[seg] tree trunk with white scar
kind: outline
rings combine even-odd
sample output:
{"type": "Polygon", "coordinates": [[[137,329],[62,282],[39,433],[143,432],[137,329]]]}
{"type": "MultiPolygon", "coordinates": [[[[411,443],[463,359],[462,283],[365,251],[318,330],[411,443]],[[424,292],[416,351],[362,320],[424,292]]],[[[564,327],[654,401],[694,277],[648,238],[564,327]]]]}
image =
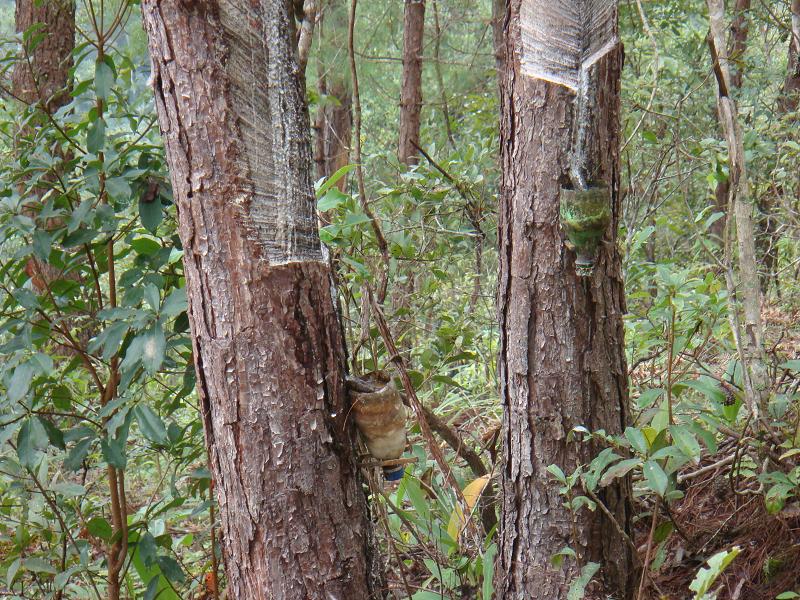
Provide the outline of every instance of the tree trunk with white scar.
{"type": "Polygon", "coordinates": [[[332,296],[329,270],[318,238],[305,91],[297,66],[294,17],[286,0],[228,1],[144,0],[143,11],[153,64],[153,85],[178,211],[200,401],[220,512],[229,598],[240,600],[319,598],[344,600],[383,597],[367,504],[354,454],[354,430],[347,418],[343,342],[332,296]]]}
{"type": "Polygon", "coordinates": [[[545,0],[509,0],[504,25],[505,60],[501,76],[501,155],[499,316],[501,328],[499,367],[504,416],[504,456],[497,596],[506,600],[563,599],[586,562],[600,563],[599,582],[589,585],[586,598],[633,598],[634,575],[630,545],[621,531],[630,531],[630,484],[623,479],[600,490],[599,497],[617,523],[607,518],[600,509],[571,514],[547,466],[555,464],[568,474],[592,459],[598,448],[575,441],[572,431],[577,426],[619,435],[629,419],[627,371],[623,342],[624,289],[615,234],[619,218],[619,84],[623,55],[617,35],[616,1],[588,0],[573,5],[545,0]],[[591,277],[576,275],[575,254],[565,243],[559,215],[562,196],[582,187],[606,186],[610,197],[610,223],[605,229],[591,277]],[[580,560],[567,559],[559,569],[551,566],[551,558],[566,546],[574,548],[580,560]],[[593,17],[586,23],[580,21],[587,13],[593,17]]]}

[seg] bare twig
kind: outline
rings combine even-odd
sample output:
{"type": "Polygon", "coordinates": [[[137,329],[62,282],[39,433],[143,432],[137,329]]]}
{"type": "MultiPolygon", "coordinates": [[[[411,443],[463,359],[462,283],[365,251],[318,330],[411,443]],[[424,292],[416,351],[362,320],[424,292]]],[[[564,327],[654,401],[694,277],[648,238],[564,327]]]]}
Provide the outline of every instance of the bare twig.
{"type": "Polygon", "coordinates": [[[315,0],[305,0],[303,3],[303,18],[300,24],[298,36],[298,64],[301,74],[305,74],[306,67],[313,38],[313,33],[316,22],[317,12],[317,6],[315,0]]]}

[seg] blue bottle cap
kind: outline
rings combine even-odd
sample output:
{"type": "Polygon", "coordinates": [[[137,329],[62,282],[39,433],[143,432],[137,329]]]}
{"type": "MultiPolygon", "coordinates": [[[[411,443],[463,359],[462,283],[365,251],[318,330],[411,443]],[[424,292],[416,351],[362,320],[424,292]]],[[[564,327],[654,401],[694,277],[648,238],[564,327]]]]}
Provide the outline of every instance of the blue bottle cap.
{"type": "Polygon", "coordinates": [[[398,466],[386,467],[383,468],[384,477],[386,481],[397,481],[402,479],[405,470],[403,464],[398,466]]]}

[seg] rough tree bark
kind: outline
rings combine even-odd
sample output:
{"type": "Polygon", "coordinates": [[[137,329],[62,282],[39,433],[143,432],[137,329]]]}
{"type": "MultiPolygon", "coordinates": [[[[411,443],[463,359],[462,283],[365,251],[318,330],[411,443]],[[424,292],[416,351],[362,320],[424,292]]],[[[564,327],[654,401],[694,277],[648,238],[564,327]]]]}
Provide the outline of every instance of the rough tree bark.
{"type": "Polygon", "coordinates": [[[15,6],[15,30],[21,33],[38,23],[42,25],[45,36],[32,52],[23,51],[22,57],[16,64],[12,74],[12,92],[17,99],[29,105],[40,103],[43,109],[51,113],[69,102],[69,71],[73,65],[72,52],[75,46],[75,3],[71,0],[56,0],[45,2],[37,2],[33,0],[18,0],[15,6]]]}
{"type": "MultiPolygon", "coordinates": [[[[75,3],[71,0],[58,0],[40,3],[33,0],[18,0],[15,6],[15,30],[21,34],[39,23],[45,36],[31,52],[25,47],[13,69],[11,80],[11,94],[19,101],[30,106],[37,106],[42,111],[38,118],[53,113],[70,101],[70,81],[69,72],[73,65],[72,53],[75,46],[75,3]]],[[[26,266],[26,270],[37,290],[43,292],[46,286],[61,275],[60,271],[41,261],[31,257],[26,266]]],[[[32,215],[36,213],[39,202],[48,189],[34,190],[34,196],[26,205],[26,211],[32,215]]],[[[23,133],[29,132],[38,120],[33,119],[23,133]]]]}
{"type": "MultiPolygon", "coordinates": [[[[320,93],[329,97],[330,101],[325,103],[318,109],[314,125],[315,135],[315,163],[318,177],[328,177],[349,163],[352,125],[352,89],[348,61],[347,47],[348,29],[348,6],[343,0],[329,0],[325,3],[322,15],[324,20],[319,28],[320,50],[317,54],[318,66],[318,82],[320,93]]],[[[345,189],[347,178],[343,176],[337,184],[341,190],[345,189]]]]}
{"type": "MultiPolygon", "coordinates": [[[[501,599],[565,599],[571,581],[578,575],[580,565],[568,560],[560,571],[550,566],[550,558],[568,544],[577,550],[583,560],[601,562],[605,591],[617,598],[632,598],[634,576],[631,552],[619,529],[598,510],[578,512],[575,524],[546,468],[555,463],[568,473],[592,458],[597,449],[568,439],[575,425],[620,434],[628,419],[628,383],[623,341],[624,292],[616,234],[619,217],[619,83],[623,54],[617,35],[616,1],[595,1],[592,11],[598,22],[583,23],[569,11],[581,9],[545,0],[509,0],[505,28],[505,68],[501,77],[501,153],[502,175],[499,224],[500,264],[499,296],[500,342],[499,371],[504,414],[504,464],[502,472],[503,497],[497,592],[501,599]],[[566,248],[559,217],[561,189],[575,187],[575,154],[582,153],[582,170],[589,184],[609,186],[612,216],[591,278],[576,277],[573,252],[566,248]],[[577,28],[566,27],[564,19],[577,18],[577,28]],[[565,56],[574,47],[579,57],[565,56]],[[577,39],[567,37],[577,29],[577,39]]],[[[603,489],[602,499],[621,528],[629,532],[631,510],[627,480],[603,489]]]]}
{"type": "Polygon", "coordinates": [[[367,506],[354,456],[352,422],[348,420],[343,363],[343,342],[331,292],[330,275],[319,241],[312,185],[308,114],[296,59],[294,21],[287,1],[146,0],[143,4],[144,22],[149,38],[156,103],[178,210],[199,394],[220,512],[229,598],[240,600],[319,598],[341,599],[383,597],[367,506]]]}
{"type": "Polygon", "coordinates": [[[403,72],[401,92],[398,158],[403,163],[409,165],[418,163],[417,147],[419,144],[421,111],[422,107],[422,66],[425,10],[425,0],[405,0],[404,15],[403,58],[403,72]]]}

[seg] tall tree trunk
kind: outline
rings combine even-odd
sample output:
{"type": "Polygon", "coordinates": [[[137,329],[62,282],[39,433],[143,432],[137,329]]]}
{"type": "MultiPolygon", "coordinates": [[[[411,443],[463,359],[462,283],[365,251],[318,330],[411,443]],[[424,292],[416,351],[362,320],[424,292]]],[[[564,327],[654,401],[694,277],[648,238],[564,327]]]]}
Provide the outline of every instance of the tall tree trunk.
{"type": "Polygon", "coordinates": [[[506,14],[506,0],[492,0],[492,19],[493,45],[495,57],[496,70],[499,76],[504,67],[505,59],[504,26],[504,22],[506,14]]]}
{"type": "MultiPolygon", "coordinates": [[[[736,91],[741,88],[744,73],[743,64],[743,58],[746,51],[749,28],[748,14],[751,4],[751,0],[736,0],[734,11],[734,17],[731,24],[730,57],[733,62],[733,67],[730,78],[730,84],[736,91]]],[[[716,220],[711,226],[710,230],[719,240],[723,240],[727,219],[727,205],[730,185],[728,180],[717,182],[715,193],[715,207],[717,212],[723,213],[723,217],[716,220]]]]}
{"type": "Polygon", "coordinates": [[[729,171],[727,207],[733,209],[738,255],[738,285],[734,284],[732,274],[732,250],[729,236],[725,234],[726,262],[729,266],[726,278],[730,299],[741,303],[744,322],[740,327],[737,304],[732,304],[731,313],[739,356],[743,366],[745,397],[749,411],[756,416],[765,410],[769,383],[763,341],[763,328],[760,311],[761,307],[761,298],[755,251],[753,216],[753,206],[749,193],[742,133],[739,123],[736,104],[730,93],[732,83],[729,59],[724,36],[724,0],[707,0],[710,25],[709,43],[718,90],[717,104],[720,124],[725,136],[728,152],[729,171]]]}
{"type": "MultiPolygon", "coordinates": [[[[11,81],[13,97],[30,106],[36,106],[42,112],[30,122],[26,131],[42,120],[42,115],[52,114],[70,101],[70,83],[69,72],[73,65],[72,53],[75,46],[75,4],[73,0],[56,0],[48,2],[38,2],[34,0],[17,0],[15,7],[15,30],[21,34],[37,24],[41,25],[44,36],[35,48],[24,47],[12,73],[11,81]]],[[[60,271],[37,259],[31,257],[25,268],[37,290],[42,293],[47,286],[61,275],[60,271]]],[[[34,198],[26,204],[26,211],[31,217],[37,213],[39,201],[48,188],[34,190],[34,198]]]]}
{"type": "MultiPolygon", "coordinates": [[[[348,10],[344,0],[328,0],[323,10],[324,21],[320,30],[320,49],[317,54],[318,66],[318,78],[320,93],[325,94],[329,99],[318,109],[314,128],[316,132],[315,149],[315,162],[318,177],[328,177],[349,163],[352,125],[352,89],[347,57],[348,10]]],[[[337,184],[341,190],[345,189],[347,178],[343,176],[337,184]]]]}
{"type": "Polygon", "coordinates": [[[404,17],[403,56],[403,72],[401,93],[399,139],[398,159],[406,165],[416,164],[418,159],[418,152],[416,148],[419,144],[422,101],[422,64],[424,29],[425,0],[405,0],[404,17]]]}
{"type": "Polygon", "coordinates": [[[741,88],[743,82],[744,70],[744,57],[747,47],[747,43],[749,32],[749,13],[751,6],[751,0],[736,0],[734,11],[734,15],[731,24],[730,58],[733,62],[734,67],[731,74],[731,81],[733,86],[737,89],[741,88]]]}
{"type": "Polygon", "coordinates": [[[789,43],[787,75],[783,86],[781,102],[781,111],[785,113],[797,110],[800,99],[800,0],[792,0],[791,7],[791,33],[789,43]]]}
{"type": "Polygon", "coordinates": [[[23,48],[23,56],[16,64],[12,74],[12,92],[16,98],[29,105],[41,102],[42,109],[52,113],[69,102],[69,72],[73,65],[72,52],[75,46],[75,3],[71,0],[54,0],[43,2],[32,0],[17,0],[15,7],[15,27],[17,32],[24,32],[37,23],[42,24],[44,36],[31,52],[23,48]]]}
{"type": "MultiPolygon", "coordinates": [[[[500,599],[563,599],[581,566],[570,560],[559,571],[550,566],[550,558],[568,544],[578,552],[582,560],[602,563],[605,590],[617,598],[631,598],[633,586],[632,554],[619,529],[598,510],[577,512],[575,523],[546,468],[554,463],[567,473],[591,459],[597,450],[569,439],[575,425],[620,434],[628,420],[628,383],[623,341],[624,290],[616,239],[619,216],[619,82],[623,53],[617,35],[616,1],[595,2],[597,23],[584,23],[583,32],[592,25],[592,39],[563,39],[570,34],[562,19],[581,16],[566,14],[574,9],[544,0],[510,0],[505,25],[506,63],[501,79],[501,152],[502,174],[499,226],[500,261],[499,314],[501,331],[499,369],[504,415],[503,501],[497,591],[500,599]],[[591,186],[607,185],[610,196],[611,225],[606,229],[591,278],[577,277],[574,253],[566,247],[559,216],[561,197],[583,179],[591,186]],[[559,48],[585,48],[588,40],[589,50],[577,56],[561,55],[559,48]]],[[[631,513],[629,482],[624,480],[602,489],[602,500],[621,528],[628,530],[631,513]]]]}
{"type": "Polygon", "coordinates": [[[352,422],[348,420],[343,364],[343,342],[331,292],[330,272],[321,252],[312,184],[308,118],[303,82],[298,75],[293,17],[285,0],[185,2],[181,0],[146,0],[143,4],[144,23],[149,36],[156,104],[178,209],[198,387],[220,511],[229,599],[374,598],[382,594],[367,505],[354,455],[352,422]]]}

